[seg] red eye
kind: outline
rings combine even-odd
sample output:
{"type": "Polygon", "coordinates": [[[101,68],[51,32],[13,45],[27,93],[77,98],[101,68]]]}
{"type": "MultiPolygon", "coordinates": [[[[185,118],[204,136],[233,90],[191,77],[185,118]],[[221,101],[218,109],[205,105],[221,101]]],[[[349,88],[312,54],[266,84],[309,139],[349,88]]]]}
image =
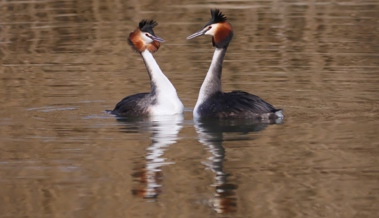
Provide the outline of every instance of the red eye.
{"type": "Polygon", "coordinates": [[[147,35],[146,33],[145,35],[149,37],[148,33],[147,35]]]}

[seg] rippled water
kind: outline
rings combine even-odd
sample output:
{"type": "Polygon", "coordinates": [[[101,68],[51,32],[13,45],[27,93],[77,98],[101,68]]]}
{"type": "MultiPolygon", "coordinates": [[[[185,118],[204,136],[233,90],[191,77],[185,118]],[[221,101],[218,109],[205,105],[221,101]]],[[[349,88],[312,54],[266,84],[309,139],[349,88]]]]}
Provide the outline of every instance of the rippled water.
{"type": "Polygon", "coordinates": [[[0,110],[0,217],[195,217],[365,217],[378,217],[379,189],[379,103],[379,2],[370,0],[318,1],[175,1],[63,0],[3,1],[0,5],[0,96],[2,100],[0,110]],[[286,118],[283,124],[269,125],[247,122],[193,122],[192,110],[213,53],[210,38],[202,37],[190,41],[184,40],[188,35],[200,29],[210,17],[208,10],[216,6],[226,14],[234,28],[234,37],[225,58],[223,77],[223,90],[241,89],[258,95],[279,108],[284,108],[286,118]],[[149,79],[140,56],[131,50],[125,39],[141,19],[156,19],[160,24],[155,29],[156,34],[166,40],[155,56],[162,69],[174,84],[186,108],[184,116],[167,117],[151,120],[119,120],[103,111],[112,108],[119,100],[128,95],[149,90],[149,79]]]}

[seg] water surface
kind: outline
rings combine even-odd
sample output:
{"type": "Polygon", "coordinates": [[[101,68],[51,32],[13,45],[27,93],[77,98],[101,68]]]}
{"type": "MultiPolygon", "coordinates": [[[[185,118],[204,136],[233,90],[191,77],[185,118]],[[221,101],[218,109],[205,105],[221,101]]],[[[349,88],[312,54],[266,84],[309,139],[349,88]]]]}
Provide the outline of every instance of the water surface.
{"type": "Polygon", "coordinates": [[[0,217],[194,217],[273,217],[378,217],[379,189],[379,120],[379,3],[375,1],[274,1],[161,1],[73,0],[52,1],[3,1],[0,7],[0,98],[0,217]],[[284,110],[286,117],[282,124],[269,125],[250,122],[193,122],[192,110],[213,53],[210,37],[200,37],[187,42],[186,37],[201,28],[210,19],[209,10],[216,6],[226,14],[234,29],[234,36],[225,58],[223,77],[223,89],[227,91],[239,89],[253,93],[284,110]],[[174,84],[186,108],[185,115],[148,120],[119,120],[103,111],[112,108],[122,98],[133,93],[149,91],[150,82],[140,56],[127,45],[127,36],[141,19],[156,19],[159,23],[154,32],[165,40],[155,57],[162,69],[174,84]]]}

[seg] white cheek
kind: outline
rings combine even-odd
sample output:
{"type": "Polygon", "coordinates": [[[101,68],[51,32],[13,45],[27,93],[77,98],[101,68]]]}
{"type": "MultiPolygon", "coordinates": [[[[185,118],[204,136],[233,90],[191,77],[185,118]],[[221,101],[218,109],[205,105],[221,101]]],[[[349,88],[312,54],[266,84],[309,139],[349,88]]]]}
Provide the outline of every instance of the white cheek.
{"type": "Polygon", "coordinates": [[[212,24],[211,26],[212,28],[205,33],[205,35],[209,35],[214,36],[217,28],[217,24],[212,24]]]}
{"type": "Polygon", "coordinates": [[[154,41],[149,37],[148,37],[143,33],[141,33],[141,37],[144,42],[148,44],[152,42],[154,41]]]}

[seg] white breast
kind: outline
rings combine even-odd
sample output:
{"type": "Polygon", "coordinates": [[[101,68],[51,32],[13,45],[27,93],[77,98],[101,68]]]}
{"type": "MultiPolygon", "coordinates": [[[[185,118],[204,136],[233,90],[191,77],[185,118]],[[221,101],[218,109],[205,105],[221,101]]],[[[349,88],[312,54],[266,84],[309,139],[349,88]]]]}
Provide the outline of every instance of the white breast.
{"type": "Polygon", "coordinates": [[[166,95],[165,94],[159,95],[158,93],[158,98],[156,104],[150,107],[150,111],[151,115],[170,115],[179,114],[183,113],[184,107],[182,103],[175,92],[174,94],[170,94],[166,95]]]}
{"type": "Polygon", "coordinates": [[[177,93],[175,88],[169,80],[163,73],[150,52],[147,50],[141,53],[150,72],[151,79],[155,86],[155,92],[157,100],[156,104],[150,106],[149,109],[150,115],[171,115],[183,113],[184,106],[178,97],[177,93]]]}

